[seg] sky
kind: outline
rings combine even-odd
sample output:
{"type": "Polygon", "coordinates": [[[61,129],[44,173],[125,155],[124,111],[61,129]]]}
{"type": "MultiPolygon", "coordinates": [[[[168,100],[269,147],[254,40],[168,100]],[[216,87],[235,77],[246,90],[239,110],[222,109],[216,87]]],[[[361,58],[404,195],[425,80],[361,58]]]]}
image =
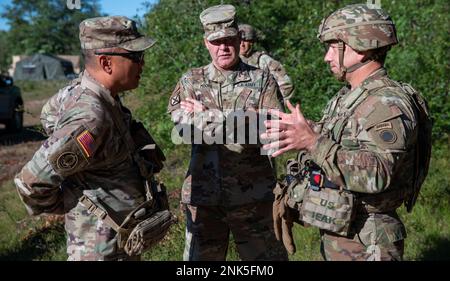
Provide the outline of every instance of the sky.
{"type": "MultiPolygon", "coordinates": [[[[154,3],[159,0],[99,0],[101,8],[101,12],[110,15],[123,15],[128,17],[132,17],[136,15],[141,16],[145,13],[142,3],[147,2],[154,3]]],[[[10,5],[12,1],[10,0],[0,0],[0,13],[3,12],[5,5],[10,5]]],[[[9,27],[4,19],[0,17],[0,30],[8,30],[9,27]]],[[[81,5],[83,4],[83,0],[80,0],[81,5]]]]}

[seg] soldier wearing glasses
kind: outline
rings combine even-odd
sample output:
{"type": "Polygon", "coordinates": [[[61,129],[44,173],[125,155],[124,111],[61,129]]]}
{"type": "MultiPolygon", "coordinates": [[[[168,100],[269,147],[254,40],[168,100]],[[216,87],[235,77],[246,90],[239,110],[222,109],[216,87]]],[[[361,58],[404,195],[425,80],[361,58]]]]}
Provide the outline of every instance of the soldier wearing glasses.
{"type": "MultiPolygon", "coordinates": [[[[151,137],[141,124],[132,119],[131,112],[121,104],[118,93],[138,87],[144,63],[144,51],[156,43],[153,39],[143,36],[137,31],[135,22],[125,17],[115,16],[86,19],[80,25],[80,39],[82,52],[85,62],[85,71],[77,78],[51,98],[44,106],[41,116],[42,124],[49,137],[14,179],[20,196],[30,214],[65,214],[65,227],[67,234],[67,252],[69,260],[112,260],[139,259],[139,256],[129,256],[118,246],[116,233],[110,225],[79,200],[84,196],[105,210],[119,223],[146,198],[145,182],[142,178],[141,166],[136,163],[136,158],[131,157],[129,143],[124,143],[131,138],[137,148],[152,142],[151,137]]],[[[162,169],[163,153],[151,152],[145,156],[151,164],[153,173],[162,169]]]]}

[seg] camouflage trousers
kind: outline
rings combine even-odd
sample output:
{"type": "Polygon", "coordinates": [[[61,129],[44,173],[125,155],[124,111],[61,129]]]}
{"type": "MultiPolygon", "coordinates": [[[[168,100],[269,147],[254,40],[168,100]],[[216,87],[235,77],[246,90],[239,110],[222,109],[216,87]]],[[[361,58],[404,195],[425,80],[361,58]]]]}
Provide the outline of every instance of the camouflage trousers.
{"type": "Polygon", "coordinates": [[[334,261],[400,261],[403,259],[404,247],[404,238],[406,238],[406,232],[402,223],[399,219],[395,212],[386,214],[371,214],[361,216],[355,220],[352,227],[354,234],[347,236],[349,237],[340,236],[331,232],[321,230],[321,252],[324,259],[334,261]]]}
{"type": "Polygon", "coordinates": [[[89,214],[86,208],[83,205],[79,204],[77,206],[68,212],[65,216],[65,228],[67,235],[67,247],[68,261],[77,261],[128,260],[140,260],[140,256],[129,257],[123,250],[119,250],[117,246],[116,233],[114,230],[101,220],[100,220],[94,215],[89,214]]]}
{"type": "Polygon", "coordinates": [[[186,216],[186,235],[185,248],[183,258],[186,261],[225,261],[229,242],[230,231],[235,241],[240,258],[246,261],[275,260],[288,260],[286,251],[280,242],[276,240],[273,227],[272,210],[272,202],[263,202],[229,208],[217,206],[196,206],[188,204],[184,205],[186,216]]]}

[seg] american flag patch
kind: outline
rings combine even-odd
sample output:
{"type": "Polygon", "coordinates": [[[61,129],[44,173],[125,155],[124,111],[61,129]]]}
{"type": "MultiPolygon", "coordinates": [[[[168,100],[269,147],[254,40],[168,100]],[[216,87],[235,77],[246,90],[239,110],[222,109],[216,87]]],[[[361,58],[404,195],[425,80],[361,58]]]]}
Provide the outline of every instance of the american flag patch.
{"type": "Polygon", "coordinates": [[[86,130],[76,137],[77,142],[78,142],[87,156],[88,157],[90,157],[92,154],[94,147],[94,140],[92,136],[89,132],[90,131],[86,130]]]}

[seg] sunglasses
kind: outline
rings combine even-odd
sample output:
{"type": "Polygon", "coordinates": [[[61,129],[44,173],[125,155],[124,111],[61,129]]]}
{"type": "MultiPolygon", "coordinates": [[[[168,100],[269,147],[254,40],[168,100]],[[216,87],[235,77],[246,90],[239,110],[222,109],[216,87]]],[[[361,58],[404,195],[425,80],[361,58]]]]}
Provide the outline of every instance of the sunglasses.
{"type": "Polygon", "coordinates": [[[95,55],[100,55],[117,56],[121,56],[127,58],[131,60],[135,63],[142,63],[145,54],[142,50],[141,52],[132,52],[124,53],[106,52],[95,52],[95,55]]]}

